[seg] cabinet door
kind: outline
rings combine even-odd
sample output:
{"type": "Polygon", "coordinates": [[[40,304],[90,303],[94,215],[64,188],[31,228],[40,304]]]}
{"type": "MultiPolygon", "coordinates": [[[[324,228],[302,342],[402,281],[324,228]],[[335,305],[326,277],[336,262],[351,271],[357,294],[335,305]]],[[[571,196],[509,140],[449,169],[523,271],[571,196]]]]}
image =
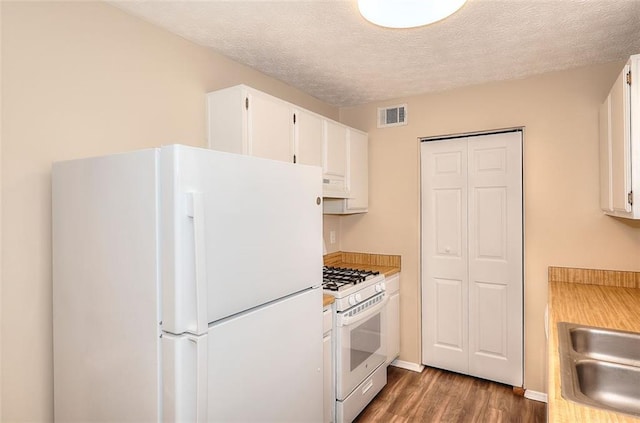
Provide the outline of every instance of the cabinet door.
{"type": "Polygon", "coordinates": [[[295,145],[296,163],[309,165],[322,166],[322,146],[324,130],[323,119],[319,116],[303,110],[297,109],[295,112],[295,145]]]}
{"type": "Polygon", "coordinates": [[[628,200],[628,194],[631,190],[630,141],[630,90],[626,78],[630,68],[627,64],[617,79],[610,93],[610,108],[611,160],[611,197],[613,210],[619,212],[631,212],[631,207],[628,200]]]}
{"type": "Polygon", "coordinates": [[[389,363],[395,359],[400,354],[400,303],[399,305],[400,298],[399,293],[396,292],[390,296],[387,307],[388,313],[387,312],[388,320],[388,333],[387,356],[387,363],[389,363]]]}
{"type": "Polygon", "coordinates": [[[259,157],[282,161],[293,162],[292,146],[293,134],[293,110],[289,104],[274,97],[255,91],[250,91],[248,95],[248,135],[249,141],[248,154],[259,157]]]}
{"type": "Polygon", "coordinates": [[[368,204],[368,136],[358,131],[349,129],[349,151],[348,155],[349,159],[348,174],[348,186],[350,197],[347,201],[346,207],[348,211],[366,211],[368,204]]]}
{"type": "Polygon", "coordinates": [[[341,125],[336,122],[325,120],[325,151],[324,174],[329,175],[342,177],[346,177],[347,153],[347,127],[341,125]]]}
{"type": "Polygon", "coordinates": [[[225,89],[207,93],[207,112],[208,146],[210,149],[228,152],[238,154],[248,154],[247,133],[247,115],[246,102],[247,96],[246,87],[240,85],[225,89]]]}
{"type": "Polygon", "coordinates": [[[324,355],[323,363],[324,367],[323,378],[323,422],[328,423],[333,422],[333,412],[335,404],[333,385],[332,345],[332,334],[330,330],[323,338],[323,357],[324,355]]]}

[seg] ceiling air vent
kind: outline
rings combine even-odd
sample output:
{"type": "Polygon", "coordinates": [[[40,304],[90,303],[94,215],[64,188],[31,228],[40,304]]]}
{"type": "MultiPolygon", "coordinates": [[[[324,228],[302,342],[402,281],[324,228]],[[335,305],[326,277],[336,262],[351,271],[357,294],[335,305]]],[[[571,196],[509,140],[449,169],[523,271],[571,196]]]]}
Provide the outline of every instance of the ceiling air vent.
{"type": "Polygon", "coordinates": [[[400,105],[382,108],[378,108],[378,128],[390,127],[394,126],[407,125],[407,115],[406,111],[407,107],[405,103],[404,105],[400,105]]]}

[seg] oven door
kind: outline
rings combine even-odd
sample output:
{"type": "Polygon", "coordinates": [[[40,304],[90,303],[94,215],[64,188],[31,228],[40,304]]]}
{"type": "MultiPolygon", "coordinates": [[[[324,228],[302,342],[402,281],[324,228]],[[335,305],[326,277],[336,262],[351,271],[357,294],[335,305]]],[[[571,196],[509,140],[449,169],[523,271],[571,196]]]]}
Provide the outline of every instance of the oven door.
{"type": "Polygon", "coordinates": [[[337,400],[343,400],[381,364],[385,362],[387,335],[386,308],[387,298],[385,292],[376,296],[337,315],[337,349],[336,362],[337,382],[337,400]]]}

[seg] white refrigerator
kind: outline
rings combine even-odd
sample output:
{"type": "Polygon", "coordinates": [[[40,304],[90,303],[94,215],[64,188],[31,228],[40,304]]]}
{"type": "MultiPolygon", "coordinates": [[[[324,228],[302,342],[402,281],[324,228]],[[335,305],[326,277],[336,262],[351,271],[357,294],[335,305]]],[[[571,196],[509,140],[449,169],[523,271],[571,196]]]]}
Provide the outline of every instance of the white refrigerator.
{"type": "Polygon", "coordinates": [[[54,163],[52,171],[54,380],[54,411],[56,422],[153,422],[318,422],[322,420],[322,330],[321,169],[317,168],[178,145],[120,154],[54,163]]]}

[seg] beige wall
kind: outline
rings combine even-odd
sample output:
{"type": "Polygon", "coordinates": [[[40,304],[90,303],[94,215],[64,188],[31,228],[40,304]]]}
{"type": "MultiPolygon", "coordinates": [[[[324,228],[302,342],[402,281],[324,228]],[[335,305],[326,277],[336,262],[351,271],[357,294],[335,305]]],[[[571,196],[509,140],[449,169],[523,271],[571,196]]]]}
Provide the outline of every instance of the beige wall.
{"type": "Polygon", "coordinates": [[[1,327],[2,421],[51,421],[53,414],[52,348],[52,308],[50,196],[50,170],[52,161],[177,143],[206,146],[204,92],[243,82],[332,118],[338,118],[338,110],[275,80],[168,33],[103,3],[2,2],[2,6],[2,163],[2,256],[1,327]]]}
{"type": "Polygon", "coordinates": [[[332,215],[324,215],[323,220],[323,236],[325,243],[327,253],[330,253],[342,250],[340,242],[341,238],[341,229],[340,224],[342,220],[340,216],[332,215]],[[330,238],[330,234],[331,230],[335,232],[335,243],[331,245],[330,238]]]}
{"type": "MultiPolygon", "coordinates": [[[[3,380],[2,367],[1,362],[2,364],[2,267],[3,269],[2,260],[2,222],[2,191],[0,188],[0,421],[2,421],[2,385],[1,381],[3,380]]],[[[0,175],[2,175],[2,115],[2,80],[2,56],[2,26],[0,25],[0,175]]],[[[0,23],[2,22],[2,6],[0,3],[0,23]]],[[[2,177],[0,177],[0,187],[2,183],[2,177]]]]}
{"type": "Polygon", "coordinates": [[[640,223],[605,216],[598,210],[598,107],[622,66],[622,62],[542,75],[522,80],[495,83],[341,110],[341,121],[369,132],[370,203],[368,214],[340,218],[341,249],[347,251],[364,251],[402,255],[401,311],[401,360],[420,362],[420,295],[419,148],[418,137],[460,133],[524,126],[525,242],[525,387],[546,393],[545,368],[545,342],[543,316],[547,295],[547,267],[551,265],[640,271],[640,223]],[[376,108],[407,102],[409,125],[390,129],[376,129],[376,108]]]}

